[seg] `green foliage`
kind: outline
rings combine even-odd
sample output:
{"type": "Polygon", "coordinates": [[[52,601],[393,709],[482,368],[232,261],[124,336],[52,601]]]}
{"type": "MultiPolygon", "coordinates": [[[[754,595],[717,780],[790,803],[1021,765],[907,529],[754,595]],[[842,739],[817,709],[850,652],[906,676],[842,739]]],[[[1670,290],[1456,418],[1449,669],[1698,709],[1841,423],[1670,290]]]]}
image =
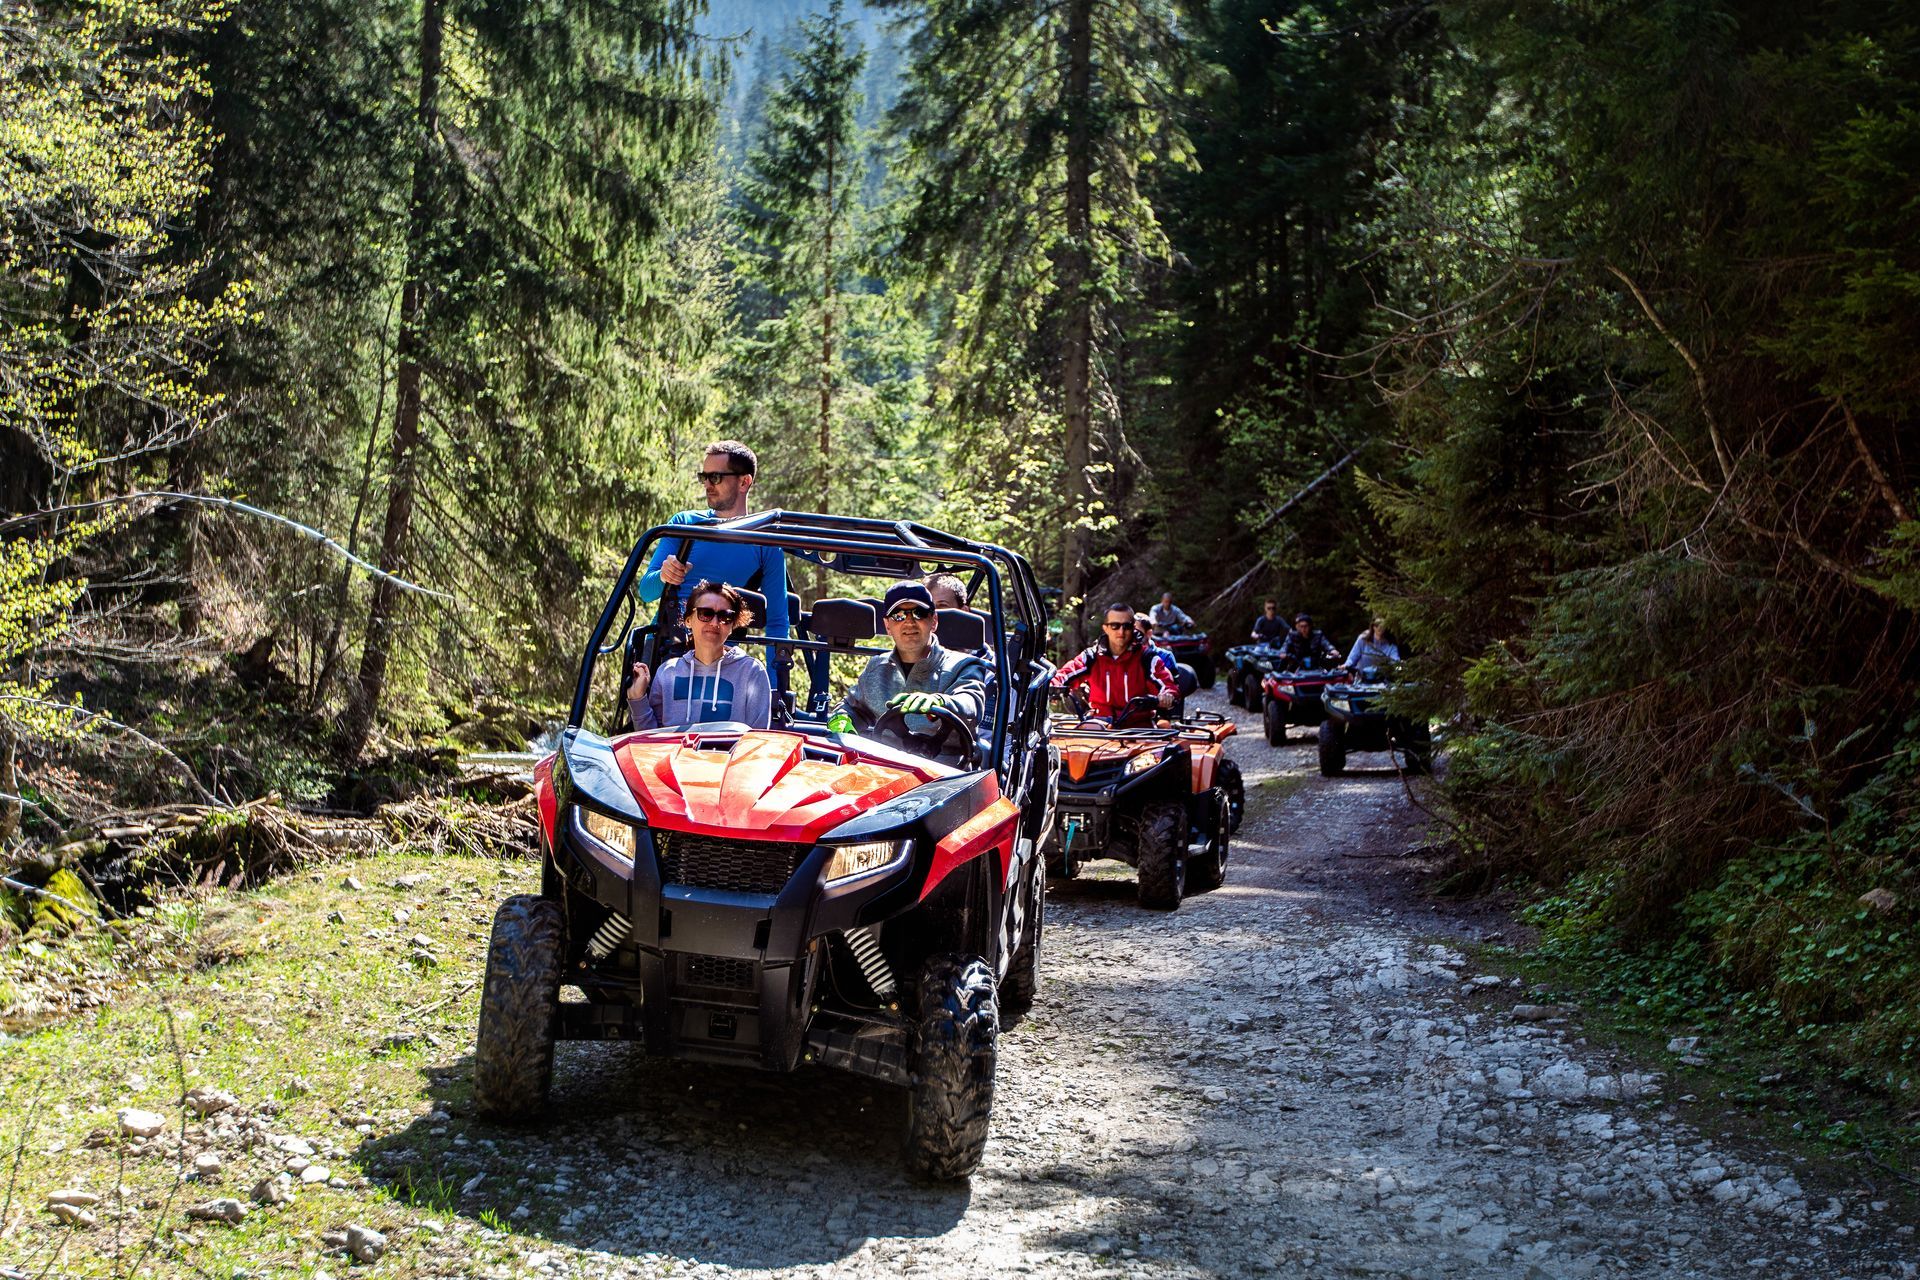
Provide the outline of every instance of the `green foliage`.
{"type": "Polygon", "coordinates": [[[1726,1018],[1793,1043],[1847,1080],[1893,1093],[1913,1087],[1912,1064],[1920,1058],[1920,872],[1910,854],[1920,836],[1920,741],[1911,722],[1899,747],[1847,801],[1832,831],[1810,831],[1782,843],[1761,844],[1722,865],[1712,882],[1677,902],[1672,936],[1652,943],[1624,929],[1619,871],[1584,871],[1557,893],[1538,899],[1525,915],[1545,931],[1545,954],[1577,962],[1603,995],[1626,1002],[1667,1024],[1726,1018]]]}

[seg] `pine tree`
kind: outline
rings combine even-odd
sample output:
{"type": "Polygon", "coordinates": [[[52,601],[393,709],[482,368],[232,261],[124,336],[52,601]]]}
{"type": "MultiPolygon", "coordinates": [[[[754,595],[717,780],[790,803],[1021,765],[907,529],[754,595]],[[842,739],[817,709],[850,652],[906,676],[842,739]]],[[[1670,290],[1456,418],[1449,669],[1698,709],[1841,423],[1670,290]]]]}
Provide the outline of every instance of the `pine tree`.
{"type": "MultiPolygon", "coordinates": [[[[569,515],[561,496],[616,443],[638,446],[631,423],[675,409],[637,371],[636,350],[658,345],[681,320],[666,290],[663,239],[688,213],[680,178],[711,146],[715,112],[692,22],[698,0],[570,8],[563,14],[525,0],[421,0],[417,24],[413,155],[402,241],[393,410],[380,564],[391,573],[438,566],[457,574],[477,556],[531,566],[529,594],[566,594],[578,583],[573,539],[556,526],[569,515]],[[439,565],[417,561],[416,507],[434,529],[439,565]]],[[[358,752],[379,709],[401,620],[396,590],[384,579],[374,588],[344,749],[358,752]]],[[[659,424],[649,431],[658,457],[659,424]]]]}
{"type": "MultiPolygon", "coordinates": [[[[1057,435],[1056,500],[1037,503],[1034,532],[1065,526],[1059,572],[1070,609],[1084,593],[1093,535],[1103,519],[1094,470],[1115,456],[1120,423],[1102,408],[1102,365],[1119,340],[1110,323],[1113,302],[1134,292],[1141,263],[1164,255],[1165,246],[1143,179],[1153,168],[1187,163],[1190,150],[1170,111],[1184,64],[1168,6],[1160,0],[1065,0],[1061,3],[1012,3],[1007,0],[901,0],[914,25],[909,44],[910,72],[895,114],[907,137],[901,162],[911,195],[898,252],[949,298],[950,341],[941,374],[955,418],[1013,429],[1011,406],[1037,392],[1038,428],[1057,435]]],[[[1070,640],[1078,640],[1077,613],[1069,624],[1070,640]]]]}

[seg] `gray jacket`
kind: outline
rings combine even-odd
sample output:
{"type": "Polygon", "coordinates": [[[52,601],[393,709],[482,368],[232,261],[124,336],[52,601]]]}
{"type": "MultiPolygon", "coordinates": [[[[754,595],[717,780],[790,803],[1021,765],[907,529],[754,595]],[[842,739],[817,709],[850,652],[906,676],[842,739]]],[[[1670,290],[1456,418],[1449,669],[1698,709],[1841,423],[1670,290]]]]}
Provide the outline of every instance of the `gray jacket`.
{"type": "MultiPolygon", "coordinates": [[[[935,692],[947,695],[954,709],[976,730],[989,702],[988,683],[994,673],[984,660],[976,655],[945,649],[935,640],[922,661],[906,668],[895,653],[872,657],[851,691],[836,710],[852,715],[862,728],[869,728],[885,712],[889,699],[903,692],[935,692]]],[[[930,717],[912,713],[906,717],[908,730],[919,735],[933,732],[939,724],[930,717]]]]}
{"type": "Polygon", "coordinates": [[[727,646],[718,663],[710,666],[700,662],[690,650],[664,663],[653,676],[645,699],[628,699],[634,725],[638,729],[680,727],[705,722],[736,721],[758,728],[768,728],[771,714],[770,681],[765,667],[755,658],[737,647],[727,646]]]}

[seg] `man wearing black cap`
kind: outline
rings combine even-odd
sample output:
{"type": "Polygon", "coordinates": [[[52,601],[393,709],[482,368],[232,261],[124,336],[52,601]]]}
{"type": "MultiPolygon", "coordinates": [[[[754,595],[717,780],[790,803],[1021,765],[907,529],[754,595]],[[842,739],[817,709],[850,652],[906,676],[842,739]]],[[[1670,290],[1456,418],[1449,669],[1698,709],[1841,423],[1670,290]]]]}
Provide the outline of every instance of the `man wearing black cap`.
{"type": "Polygon", "coordinates": [[[974,731],[987,707],[990,672],[982,658],[945,649],[936,640],[937,614],[932,597],[925,584],[910,581],[896,584],[885,594],[882,619],[895,648],[891,654],[872,657],[852,689],[829,717],[828,727],[838,733],[870,728],[889,707],[906,712],[907,728],[915,734],[932,735],[941,725],[923,712],[942,706],[960,715],[974,731]]]}

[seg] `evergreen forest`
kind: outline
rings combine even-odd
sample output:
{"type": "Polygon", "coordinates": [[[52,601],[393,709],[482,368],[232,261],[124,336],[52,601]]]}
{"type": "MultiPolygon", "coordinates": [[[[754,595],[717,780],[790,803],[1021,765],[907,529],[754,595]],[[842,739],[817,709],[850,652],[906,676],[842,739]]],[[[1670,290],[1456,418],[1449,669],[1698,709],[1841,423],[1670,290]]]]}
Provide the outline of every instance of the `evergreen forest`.
{"type": "Polygon", "coordinates": [[[1424,798],[1449,854],[1448,892],[1509,894],[1550,952],[1587,967],[1606,992],[1676,1020],[1725,1018],[1757,1028],[1858,1091],[1913,1100],[1920,1018],[1920,17],[1867,0],[570,0],[12,0],[0,7],[0,847],[0,950],[36,928],[35,886],[72,885],[106,829],[175,806],[362,812],[460,752],[525,749],[567,706],[584,641],[635,538],[699,499],[704,445],[737,438],[760,453],[753,505],[913,519],[1020,550],[1061,594],[1059,658],[1089,641],[1088,610],[1171,595],[1224,646],[1243,642],[1263,600],[1312,614],[1340,646],[1377,615],[1407,648],[1410,694],[1440,732],[1442,769],[1424,798]]]}

